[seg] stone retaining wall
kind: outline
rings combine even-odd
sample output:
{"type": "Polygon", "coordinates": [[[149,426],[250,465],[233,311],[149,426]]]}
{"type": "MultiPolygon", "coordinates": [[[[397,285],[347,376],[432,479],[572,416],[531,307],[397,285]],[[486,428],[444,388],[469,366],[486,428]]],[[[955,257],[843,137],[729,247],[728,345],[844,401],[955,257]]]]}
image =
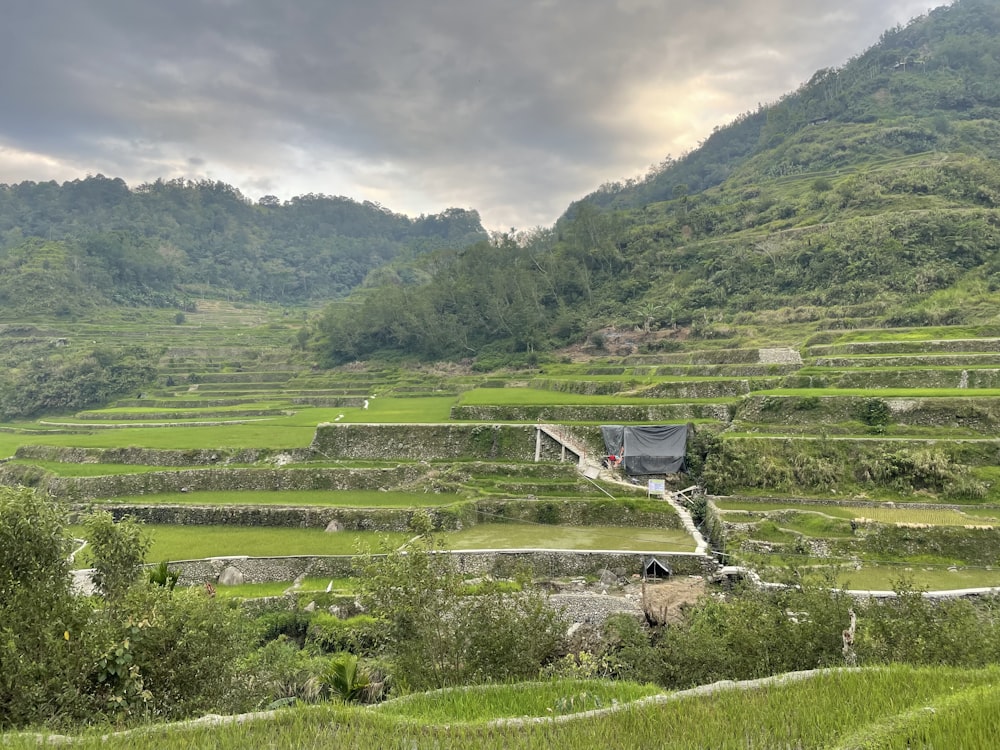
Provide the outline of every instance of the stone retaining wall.
{"type": "MultiPolygon", "coordinates": [[[[642,572],[645,560],[651,556],[670,567],[675,575],[701,575],[716,570],[717,564],[710,557],[689,553],[650,553],[605,551],[528,550],[474,550],[445,553],[456,556],[460,572],[470,575],[490,575],[503,578],[511,577],[523,570],[530,570],[535,577],[558,577],[596,575],[602,570],[620,568],[629,574],[642,572]]],[[[216,584],[224,571],[241,575],[244,583],[259,583],[294,580],[300,576],[342,578],[353,574],[353,556],[256,557],[226,557],[170,562],[170,567],[181,571],[179,585],[194,585],[207,582],[216,584]]]]}
{"type": "Polygon", "coordinates": [[[418,479],[425,471],[419,466],[400,466],[393,468],[351,469],[265,469],[235,468],[201,469],[89,477],[65,477],[44,473],[40,476],[36,467],[9,464],[0,469],[0,483],[39,487],[58,497],[74,501],[111,497],[190,491],[248,490],[256,491],[309,490],[376,490],[392,488],[418,479]]]}
{"type": "Polygon", "coordinates": [[[789,376],[782,381],[781,388],[842,388],[846,389],[863,388],[867,389],[882,388],[951,388],[988,389],[1000,387],[1000,369],[973,369],[964,370],[946,369],[934,370],[926,369],[918,370],[908,369],[880,370],[868,369],[789,376]]]}
{"type": "MultiPolygon", "coordinates": [[[[708,419],[728,423],[731,419],[729,406],[722,404],[652,404],[647,405],[504,405],[452,406],[451,418],[457,420],[482,421],[487,420],[569,422],[582,421],[599,421],[611,424],[642,422],[673,423],[708,419]]],[[[574,428],[581,433],[586,428],[574,428]]],[[[604,449],[602,443],[599,451],[604,449]]]]}
{"type": "MultiPolygon", "coordinates": [[[[858,421],[868,401],[879,398],[876,392],[871,397],[835,396],[806,397],[802,396],[751,396],[744,399],[736,410],[736,419],[758,424],[816,424],[858,421]]],[[[993,435],[1000,427],[1000,399],[989,397],[936,397],[932,398],[882,398],[891,413],[891,424],[936,427],[960,427],[993,435]]]]}
{"type": "MultiPolygon", "coordinates": [[[[411,459],[416,460],[482,459],[490,460],[535,461],[536,429],[533,425],[400,424],[365,425],[360,429],[358,425],[325,423],[318,426],[310,448],[318,454],[331,459],[362,460],[411,459]]],[[[544,435],[542,459],[558,460],[561,446],[544,435]]]]}
{"type": "Polygon", "coordinates": [[[88,463],[175,467],[239,464],[253,464],[262,462],[287,463],[304,461],[313,457],[312,452],[307,449],[275,450],[267,449],[214,449],[192,450],[164,450],[130,447],[109,449],[64,447],[41,445],[22,445],[15,451],[15,458],[21,459],[68,463],[88,463]]]}
{"type": "Polygon", "coordinates": [[[776,379],[761,378],[757,379],[735,378],[728,380],[695,380],[664,382],[653,385],[641,380],[632,379],[592,381],[536,378],[528,382],[530,387],[543,390],[586,395],[615,395],[628,393],[634,397],[657,399],[713,399],[743,396],[751,391],[773,386],[776,379]]]}
{"type": "MultiPolygon", "coordinates": [[[[109,511],[117,520],[128,515],[149,524],[166,525],[227,525],[248,527],[327,528],[334,522],[341,531],[406,532],[409,527],[416,508],[287,507],[283,506],[143,504],[101,504],[102,509],[109,511]]],[[[421,509],[429,514],[436,530],[456,530],[481,523],[512,522],[542,523],[563,526],[619,526],[629,528],[682,528],[680,520],[668,505],[664,504],[663,513],[632,507],[626,502],[606,500],[485,500],[461,502],[459,497],[442,495],[441,504],[454,503],[445,507],[421,509]]],[[[90,508],[79,506],[73,512],[82,513],[90,508]]]]}
{"type": "Polygon", "coordinates": [[[843,354],[911,354],[942,353],[967,353],[1000,352],[1000,338],[971,338],[967,339],[933,340],[914,340],[872,341],[810,346],[807,349],[807,355],[816,357],[843,354]]]}

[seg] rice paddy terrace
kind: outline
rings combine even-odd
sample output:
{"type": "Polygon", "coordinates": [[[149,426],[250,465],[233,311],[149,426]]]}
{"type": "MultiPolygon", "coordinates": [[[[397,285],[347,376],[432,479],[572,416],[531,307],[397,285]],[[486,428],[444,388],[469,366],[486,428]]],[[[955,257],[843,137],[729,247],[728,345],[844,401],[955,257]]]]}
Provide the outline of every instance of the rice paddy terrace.
{"type": "MultiPolygon", "coordinates": [[[[351,366],[329,371],[315,370],[294,343],[300,316],[201,302],[184,324],[6,326],[0,334],[10,347],[77,345],[78,341],[138,342],[159,351],[156,384],[108,406],[9,426],[1,434],[3,482],[43,486],[78,506],[101,504],[144,517],[157,532],[153,558],[349,554],[358,542],[375,545],[380,532],[401,543],[414,510],[427,510],[454,549],[621,551],[640,555],[694,552],[695,543],[670,505],[646,496],[646,491],[578,472],[577,453],[600,459],[599,424],[689,422],[695,427],[688,460],[708,491],[708,507],[698,508],[715,548],[728,561],[769,567],[820,567],[854,588],[886,588],[903,576],[935,589],[1000,584],[1000,498],[997,429],[1000,418],[1000,329],[995,326],[829,330],[776,326],[768,338],[733,328],[732,336],[637,347],[624,335],[582,361],[551,359],[530,370],[484,374],[461,368],[351,366]],[[381,445],[377,451],[325,450],[317,424],[352,435],[353,443],[381,445]],[[570,453],[548,436],[536,462],[537,423],[559,424],[578,449],[570,453]]],[[[692,483],[678,476],[674,489],[692,483]]]]}

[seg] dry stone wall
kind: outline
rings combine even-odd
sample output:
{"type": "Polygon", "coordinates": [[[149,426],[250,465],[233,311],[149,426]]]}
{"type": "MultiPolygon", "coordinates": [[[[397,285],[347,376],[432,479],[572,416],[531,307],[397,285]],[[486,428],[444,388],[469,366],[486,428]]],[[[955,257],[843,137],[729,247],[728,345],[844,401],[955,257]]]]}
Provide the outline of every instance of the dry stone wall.
{"type": "MultiPolygon", "coordinates": [[[[735,419],[762,424],[798,424],[819,426],[825,423],[833,424],[858,421],[869,398],[854,397],[752,396],[741,402],[736,412],[735,419]]],[[[988,397],[971,398],[882,398],[891,413],[892,424],[935,427],[957,427],[993,434],[1000,426],[1000,399],[988,397]]]]}
{"type": "MultiPolygon", "coordinates": [[[[355,460],[441,460],[464,459],[534,461],[536,430],[533,426],[519,425],[407,424],[365,425],[361,430],[358,425],[326,423],[318,426],[311,448],[317,454],[330,459],[355,460]]],[[[558,446],[550,438],[543,442],[544,452],[543,459],[558,459],[558,446]]]]}
{"type": "Polygon", "coordinates": [[[731,420],[730,407],[723,404],[652,404],[644,405],[509,405],[452,406],[451,419],[462,420],[548,421],[553,422],[600,421],[610,424],[641,422],[656,422],[673,423],[709,419],[727,423],[731,420]]]}
{"type": "MultiPolygon", "coordinates": [[[[234,468],[201,469],[87,477],[65,477],[48,474],[34,478],[30,485],[45,489],[55,496],[76,501],[101,498],[162,493],[230,490],[271,491],[296,490],[371,490],[387,489],[417,480],[423,473],[422,467],[411,465],[392,468],[350,469],[276,469],[234,468]]],[[[34,470],[30,466],[9,465],[0,470],[0,480],[5,484],[30,484],[24,480],[25,470],[34,470]]]]}
{"type": "MultiPolygon", "coordinates": [[[[411,521],[417,510],[404,508],[363,508],[252,506],[216,505],[196,506],[167,504],[109,504],[100,507],[112,513],[117,521],[128,515],[149,524],[198,526],[199,525],[256,527],[310,528],[347,531],[407,532],[411,527],[411,521]]],[[[477,523],[475,508],[470,502],[460,506],[447,509],[426,509],[436,530],[455,530],[477,523]]],[[[76,508],[77,513],[85,512],[86,508],[76,508]]]]}
{"type": "MultiPolygon", "coordinates": [[[[674,575],[700,575],[715,571],[716,562],[707,556],[690,553],[649,553],[602,551],[530,550],[482,550],[452,552],[461,573],[472,576],[489,575],[504,578],[512,577],[527,569],[536,577],[594,576],[605,570],[622,570],[626,574],[641,573],[647,559],[651,556],[670,568],[674,575]]],[[[170,566],[181,571],[179,585],[217,583],[225,571],[229,575],[241,574],[245,583],[259,583],[294,580],[300,576],[342,578],[353,574],[353,556],[303,556],[262,558],[228,557],[170,562],[170,566]]]]}
{"type": "Polygon", "coordinates": [[[22,445],[15,451],[15,458],[29,460],[72,463],[126,464],[131,465],[176,467],[197,466],[223,466],[231,464],[253,464],[267,462],[278,464],[305,461],[314,455],[307,449],[276,450],[260,449],[246,449],[162,450],[130,447],[105,449],[97,448],[82,448],[36,445],[22,445]]]}
{"type": "MultiPolygon", "coordinates": [[[[410,522],[416,510],[412,508],[296,507],[245,505],[194,505],[129,503],[101,505],[118,519],[129,515],[150,524],[193,525],[227,525],[253,527],[318,528],[351,531],[405,532],[410,528],[410,522]]],[[[441,494],[441,503],[454,503],[445,507],[424,509],[428,513],[435,528],[439,530],[456,530],[481,523],[522,522],[580,526],[618,526],[630,528],[682,528],[680,520],[667,504],[659,511],[630,507],[627,503],[598,500],[491,500],[457,502],[459,497],[441,494]]],[[[74,510],[80,514],[88,509],[81,505],[74,510]]]]}

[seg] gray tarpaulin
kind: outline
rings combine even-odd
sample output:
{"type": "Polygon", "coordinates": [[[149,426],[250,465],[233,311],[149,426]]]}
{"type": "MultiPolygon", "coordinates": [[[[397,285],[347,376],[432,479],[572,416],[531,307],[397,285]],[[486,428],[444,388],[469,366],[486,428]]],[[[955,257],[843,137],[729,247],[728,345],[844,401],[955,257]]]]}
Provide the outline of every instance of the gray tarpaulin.
{"type": "Polygon", "coordinates": [[[686,450],[687,425],[661,425],[659,426],[602,426],[601,429],[607,453],[624,457],[623,466],[625,473],[632,476],[641,475],[675,473],[683,469],[686,450]]]}

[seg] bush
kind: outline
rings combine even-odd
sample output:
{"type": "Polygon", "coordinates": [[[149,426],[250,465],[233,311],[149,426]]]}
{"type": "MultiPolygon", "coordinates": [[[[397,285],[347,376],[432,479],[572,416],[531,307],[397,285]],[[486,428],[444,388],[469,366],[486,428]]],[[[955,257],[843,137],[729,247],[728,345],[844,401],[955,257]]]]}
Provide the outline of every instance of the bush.
{"type": "Polygon", "coordinates": [[[98,591],[109,601],[120,600],[129,588],[139,577],[146,553],[151,545],[151,539],[138,521],[128,516],[116,523],[108,511],[96,511],[88,516],[84,521],[93,568],[92,579],[98,591]]]}
{"type": "Polygon", "coordinates": [[[61,722],[85,709],[86,700],[80,698],[82,671],[92,655],[89,644],[83,640],[90,611],[85,601],[72,596],[69,557],[73,544],[64,529],[65,509],[41,493],[28,489],[0,488],[0,730],[51,720],[61,722]]]}
{"type": "Polygon", "coordinates": [[[122,525],[102,516],[90,525],[103,535],[94,554],[105,563],[101,583],[112,600],[95,609],[93,599],[72,594],[69,555],[72,544],[63,527],[64,509],[48,497],[30,490],[0,488],[0,729],[36,724],[62,725],[74,722],[91,722],[102,717],[119,720],[140,717],[178,718],[205,711],[230,711],[247,705],[238,666],[245,655],[247,642],[238,611],[196,589],[173,591],[157,585],[133,585],[134,563],[140,555],[141,534],[123,533],[122,525]]]}
{"type": "Polygon", "coordinates": [[[317,612],[310,620],[307,631],[306,644],[314,644],[323,651],[330,653],[346,651],[360,655],[372,655],[381,651],[385,644],[384,623],[369,615],[359,615],[354,617],[343,619],[325,612],[317,612]]]}
{"type": "Polygon", "coordinates": [[[409,689],[420,690],[484,681],[521,679],[536,676],[545,662],[554,656],[566,627],[541,592],[527,589],[511,594],[487,581],[476,595],[466,594],[464,581],[453,556],[441,552],[435,539],[427,532],[429,520],[418,522],[423,532],[404,553],[394,551],[380,558],[369,558],[361,562],[361,600],[365,607],[383,623],[388,652],[394,665],[394,679],[409,689]]]}
{"type": "Polygon", "coordinates": [[[131,589],[123,604],[125,609],[120,634],[128,637],[133,658],[144,687],[150,693],[149,712],[158,717],[174,719],[208,711],[225,713],[246,708],[239,665],[249,646],[247,630],[242,623],[242,615],[234,603],[210,597],[203,589],[194,587],[172,591],[156,586],[138,586],[131,589]]]}

